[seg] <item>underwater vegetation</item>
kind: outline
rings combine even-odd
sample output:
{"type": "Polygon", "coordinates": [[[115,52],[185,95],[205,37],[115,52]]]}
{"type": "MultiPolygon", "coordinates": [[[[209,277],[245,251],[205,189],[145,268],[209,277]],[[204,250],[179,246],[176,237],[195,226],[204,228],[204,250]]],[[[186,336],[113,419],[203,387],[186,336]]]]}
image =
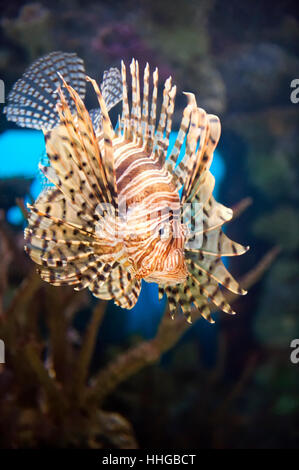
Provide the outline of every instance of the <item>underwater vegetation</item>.
{"type": "MultiPolygon", "coordinates": [[[[92,361],[107,306],[106,301],[96,301],[90,311],[89,296],[83,291],[76,293],[69,287],[60,290],[60,295],[56,296],[56,288],[43,283],[28,261],[21,248],[17,251],[18,242],[2,219],[0,228],[1,240],[1,299],[0,334],[5,343],[6,351],[6,364],[1,366],[0,382],[1,392],[0,411],[1,447],[25,448],[40,447],[136,448],[138,445],[133,427],[125,417],[114,411],[107,411],[105,404],[110,395],[124,382],[145,368],[158,362],[163,354],[176,344],[189,327],[184,317],[178,316],[172,321],[167,308],[161,319],[155,338],[145,341],[140,341],[119,353],[112,355],[108,363],[95,370],[92,361]],[[18,273],[27,272],[17,290],[13,292],[8,288],[9,269],[16,264],[17,259],[18,273]],[[80,332],[75,318],[81,310],[89,317],[85,330],[80,332]]],[[[247,288],[257,281],[271,263],[277,252],[272,251],[250,272],[242,280],[242,287],[247,288]]],[[[206,381],[211,381],[210,387],[218,387],[220,361],[207,375],[206,381]]],[[[219,351],[219,361],[223,360],[222,344],[219,351]]],[[[194,308],[194,322],[199,315],[194,308]]],[[[246,380],[247,368],[241,381],[246,380]]],[[[232,293],[229,300],[233,302],[235,297],[232,293]]],[[[252,368],[252,357],[247,367],[252,368]]],[[[228,401],[232,400],[228,393],[228,401]]]]}
{"type": "MultiPolygon", "coordinates": [[[[210,1],[186,2],[175,0],[162,2],[153,0],[114,2],[64,2],[43,0],[39,2],[11,2],[2,7],[0,33],[0,78],[4,80],[7,92],[33,61],[54,50],[73,51],[84,58],[89,75],[100,81],[103,70],[119,66],[119,58],[137,57],[142,69],[147,61],[158,67],[163,82],[170,74],[176,79],[178,90],[172,128],[178,130],[185,101],[182,90],[191,90],[198,98],[198,103],[209,112],[221,115],[222,135],[218,148],[225,174],[217,188],[217,199],[233,209],[236,220],[226,227],[227,236],[251,247],[249,252],[226,266],[249,293],[244,298],[229,294],[226,299],[238,313],[234,318],[211,311],[216,323],[211,325],[192,311],[193,325],[189,325],[181,314],[172,321],[165,302],[153,302],[159,293],[149,283],[132,311],[123,310],[109,302],[96,299],[85,291],[76,292],[70,287],[52,287],[40,279],[30,259],[24,252],[24,220],[28,217],[26,202],[32,202],[34,173],[28,171],[26,163],[19,160],[13,173],[6,173],[5,160],[12,158],[9,146],[1,146],[0,215],[0,337],[5,343],[5,364],[0,364],[0,448],[76,447],[101,448],[295,448],[299,441],[299,389],[298,366],[290,362],[290,341],[299,337],[298,285],[298,106],[290,102],[290,83],[298,72],[298,17],[295,2],[273,2],[270,9],[267,2],[210,1]],[[10,211],[17,206],[23,215],[13,224],[10,211]]],[[[1,116],[0,124],[1,138],[17,129],[1,116]]],[[[40,159],[39,151],[28,152],[29,142],[26,146],[26,159],[40,159]]],[[[87,110],[97,106],[92,94],[87,92],[87,110]]]]}

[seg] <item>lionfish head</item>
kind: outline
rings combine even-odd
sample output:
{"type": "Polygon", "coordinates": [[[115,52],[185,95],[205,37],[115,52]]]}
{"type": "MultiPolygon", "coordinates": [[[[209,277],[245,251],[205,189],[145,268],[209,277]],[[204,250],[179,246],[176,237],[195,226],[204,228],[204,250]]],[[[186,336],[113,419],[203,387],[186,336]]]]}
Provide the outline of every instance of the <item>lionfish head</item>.
{"type": "Polygon", "coordinates": [[[136,278],[143,279],[147,282],[155,282],[162,285],[173,285],[185,282],[188,275],[184,252],[184,247],[187,230],[184,224],[171,220],[159,226],[155,232],[148,238],[147,242],[151,244],[151,250],[147,252],[145,256],[142,256],[135,271],[136,278]]]}

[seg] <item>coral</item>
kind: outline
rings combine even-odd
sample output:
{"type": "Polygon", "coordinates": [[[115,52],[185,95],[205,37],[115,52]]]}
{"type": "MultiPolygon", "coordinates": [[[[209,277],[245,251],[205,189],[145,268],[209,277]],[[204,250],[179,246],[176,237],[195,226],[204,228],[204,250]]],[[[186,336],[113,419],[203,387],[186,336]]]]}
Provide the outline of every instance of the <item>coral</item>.
{"type": "Polygon", "coordinates": [[[299,227],[299,217],[298,210],[290,206],[279,206],[273,211],[264,214],[256,220],[253,226],[253,232],[258,237],[264,238],[282,246],[286,252],[295,252],[299,247],[299,241],[298,237],[299,227]]]}
{"type": "Polygon", "coordinates": [[[285,89],[289,88],[290,77],[295,77],[298,66],[298,60],[295,55],[291,54],[281,47],[273,43],[262,42],[255,44],[244,44],[239,47],[237,51],[233,50],[219,61],[225,83],[230,84],[227,88],[228,99],[232,108],[245,111],[260,109],[266,106],[272,106],[282,104],[281,96],[285,96],[285,89]]]}
{"type": "Polygon", "coordinates": [[[183,3],[177,0],[173,2],[148,2],[142,17],[146,39],[155,51],[159,51],[159,56],[172,65],[179,88],[183,86],[183,90],[193,90],[196,95],[200,94],[201,106],[210,112],[221,113],[226,109],[226,91],[224,82],[211,53],[211,49],[209,29],[209,18],[214,2],[207,1],[183,3]]]}
{"type": "MultiPolygon", "coordinates": [[[[281,245],[281,254],[260,282],[242,300],[236,300],[238,315],[232,318],[223,316],[212,326],[200,319],[189,329],[179,316],[173,323],[164,315],[156,336],[145,342],[142,337],[128,338],[127,314],[113,307],[100,304],[95,308],[93,301],[83,293],[75,293],[68,289],[52,289],[44,285],[32,271],[32,265],[23,252],[23,233],[5,223],[5,210],[28,192],[28,182],[2,180],[0,190],[0,339],[5,338],[7,363],[0,366],[0,447],[76,447],[215,448],[265,448],[298,447],[298,366],[290,363],[290,339],[296,337],[298,329],[298,199],[298,106],[290,102],[290,81],[297,76],[298,19],[295,2],[274,2],[270,9],[266,1],[256,2],[253,16],[251,2],[208,0],[193,2],[146,0],[139,2],[73,2],[54,1],[45,3],[11,2],[2,6],[0,72],[8,91],[32,60],[48,50],[75,51],[85,59],[89,76],[98,77],[106,67],[118,65],[122,57],[129,61],[133,55],[163,67],[163,79],[172,74],[178,86],[177,107],[180,112],[185,102],[181,92],[188,89],[200,95],[199,103],[210,112],[220,113],[223,128],[220,149],[227,173],[220,188],[222,199],[229,205],[248,194],[254,203],[230,234],[252,248],[243,260],[231,262],[237,272],[246,272],[274,244],[281,245]]],[[[234,209],[235,214],[241,213],[250,203],[249,197],[234,209]]],[[[255,281],[266,267],[263,263],[257,272],[253,270],[250,282],[255,281]]],[[[265,261],[269,265],[278,251],[273,251],[265,261]]],[[[7,129],[7,123],[3,118],[0,123],[1,131],[7,129]]],[[[26,211],[22,201],[17,201],[26,217],[26,211]]],[[[147,319],[154,312],[147,307],[147,319]]]]}
{"type": "Polygon", "coordinates": [[[239,113],[230,115],[226,122],[226,124],[241,136],[247,142],[248,157],[246,161],[250,183],[270,200],[288,197],[297,200],[299,199],[299,194],[297,182],[297,165],[296,124],[297,110],[289,106],[285,108],[279,108],[257,111],[250,113],[239,113]]]}
{"type": "Polygon", "coordinates": [[[24,196],[24,194],[29,194],[31,185],[33,181],[33,178],[29,178],[25,179],[26,178],[9,178],[0,180],[0,206],[3,210],[7,210],[11,207],[15,205],[16,198],[20,198],[24,196]]]}
{"type": "MultiPolygon", "coordinates": [[[[102,301],[95,305],[92,311],[90,320],[78,343],[78,335],[74,330],[74,317],[77,311],[88,306],[89,299],[85,291],[75,294],[71,288],[62,288],[57,296],[57,289],[43,283],[34,271],[29,272],[18,287],[8,289],[9,270],[12,266],[16,268],[15,259],[17,255],[19,266],[27,261],[23,254],[15,249],[15,242],[3,220],[0,227],[1,245],[1,289],[0,336],[5,342],[7,363],[0,368],[0,383],[2,398],[0,406],[0,428],[6,431],[1,433],[1,447],[46,447],[134,448],[138,446],[131,424],[117,412],[108,412],[102,408],[107,398],[120,384],[146,367],[160,360],[161,356],[176,344],[189,327],[182,314],[172,321],[166,309],[157,333],[152,340],[140,342],[126,351],[117,355],[108,365],[92,374],[90,368],[95,348],[98,331],[103,320],[107,303],[102,301]]],[[[247,287],[255,283],[271,263],[278,252],[273,251],[264,258],[257,267],[244,278],[242,284],[247,287]]],[[[243,202],[239,207],[240,211],[247,204],[243,202]]],[[[194,310],[194,321],[198,315],[194,310]]]]}
{"type": "Polygon", "coordinates": [[[5,18],[2,21],[2,26],[7,36],[23,47],[29,52],[31,60],[44,53],[52,49],[52,43],[50,35],[50,25],[51,15],[49,10],[40,3],[28,3],[20,9],[18,17],[13,19],[5,18]]]}
{"type": "MultiPolygon", "coordinates": [[[[158,331],[154,339],[141,343],[118,357],[94,378],[92,387],[88,394],[89,399],[101,402],[108,395],[123,381],[144,367],[158,361],[164,353],[174,346],[188,329],[188,325],[182,316],[177,316],[173,321],[170,316],[167,308],[159,326],[158,331]]],[[[273,261],[278,253],[276,248],[265,256],[256,267],[243,278],[240,284],[244,288],[248,288],[256,282],[273,261]]],[[[197,320],[200,316],[196,310],[193,311],[193,322],[197,320]]],[[[226,296],[231,303],[237,297],[234,294],[226,296]]]]}
{"type": "Polygon", "coordinates": [[[106,25],[98,30],[92,40],[91,45],[93,51],[97,54],[103,55],[107,57],[109,61],[119,60],[120,56],[125,63],[130,63],[133,57],[139,60],[141,71],[144,68],[147,62],[159,67],[160,79],[165,80],[172,72],[171,67],[163,61],[159,55],[150,45],[138,32],[135,26],[129,23],[114,22],[106,25]]]}

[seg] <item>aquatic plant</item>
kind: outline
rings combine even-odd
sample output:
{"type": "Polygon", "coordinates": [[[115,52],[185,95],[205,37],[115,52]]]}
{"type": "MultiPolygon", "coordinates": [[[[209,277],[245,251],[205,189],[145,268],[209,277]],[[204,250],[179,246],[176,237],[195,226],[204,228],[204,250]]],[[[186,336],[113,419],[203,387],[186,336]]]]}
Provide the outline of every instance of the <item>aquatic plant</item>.
{"type": "MultiPolygon", "coordinates": [[[[189,88],[200,93],[201,104],[210,111],[222,113],[223,131],[221,150],[232,185],[222,184],[221,197],[229,205],[247,193],[254,198],[253,207],[246,213],[238,227],[229,229],[238,239],[248,242],[254,248],[237,267],[238,273],[249,268],[276,242],[283,247],[283,252],[268,273],[236,307],[241,314],[222,324],[220,329],[201,320],[186,329],[182,340],[161,356],[155,351],[158,362],[145,366],[141,357],[138,373],[130,366],[134,350],[144,343],[141,338],[126,338],[127,352],[119,339],[126,316],[109,304],[109,315],[103,315],[90,366],[86,373],[85,390],[90,388],[96,375],[104,377],[115,362],[125,365],[131,376],[119,382],[114,380],[97,409],[112,410],[111,419],[103,412],[96,428],[101,430],[94,445],[108,447],[137,446],[129,424],[112,413],[115,409],[133,423],[139,445],[146,447],[166,446],[193,448],[298,447],[298,367],[289,362],[289,340],[298,330],[298,252],[296,223],[288,225],[283,217],[295,214],[298,206],[297,163],[297,106],[289,101],[289,82],[297,73],[298,22],[295,2],[276,3],[256,2],[254,21],[248,21],[252,12],[252,2],[222,1],[178,2],[145,0],[140,8],[140,2],[108,2],[94,2],[86,9],[86,2],[66,1],[62,12],[59,2],[46,2],[54,20],[45,28],[50,30],[52,43],[43,43],[47,50],[74,50],[87,60],[89,73],[96,77],[105,64],[89,45],[98,37],[101,26],[123,23],[130,26],[150,54],[156,54],[158,66],[164,62],[177,78],[179,87],[189,81],[189,88]],[[118,335],[117,346],[108,344],[112,335],[118,335]],[[212,366],[205,363],[206,356],[216,358],[212,366]],[[110,430],[115,430],[112,444],[110,430]]],[[[84,329],[91,315],[92,302],[85,294],[51,290],[36,279],[29,283],[32,266],[23,254],[23,234],[2,223],[0,272],[1,314],[0,339],[10,329],[10,340],[19,352],[15,361],[10,358],[8,343],[6,349],[7,361],[0,372],[0,439],[2,447],[22,447],[87,445],[88,427],[73,402],[65,420],[56,418],[48,403],[47,388],[35,372],[24,353],[26,343],[33,340],[44,376],[64,396],[65,382],[58,378],[53,366],[53,341],[64,370],[75,372],[70,356],[77,358],[84,329]],[[83,431],[71,435],[72,413],[83,431]],[[48,324],[56,325],[57,340],[50,338],[48,324]],[[68,320],[67,335],[61,328],[65,315],[68,320]],[[59,424],[69,431],[56,435],[59,424]],[[63,306],[57,307],[54,296],[61,297],[63,306]],[[14,328],[7,327],[11,311],[14,328]],[[65,342],[69,351],[66,365],[65,342]]],[[[27,35],[28,41],[20,40],[2,27],[0,59],[1,77],[7,84],[15,82],[29,63],[43,52],[36,47],[37,34],[27,35]]],[[[10,3],[3,5],[3,16],[18,15],[22,8],[10,3]]],[[[2,181],[2,199],[8,183],[2,181]]],[[[3,120],[0,124],[2,130],[8,127],[3,120]]],[[[15,198],[11,183],[10,200],[15,198]]],[[[184,103],[177,100],[181,111],[184,103]]]]}
{"type": "MultiPolygon", "coordinates": [[[[74,326],[75,313],[90,306],[90,298],[84,291],[75,293],[68,287],[60,288],[58,296],[57,289],[44,283],[30,266],[17,240],[17,234],[12,234],[2,217],[0,225],[0,253],[1,257],[0,290],[0,337],[4,340],[6,348],[6,365],[0,365],[0,388],[1,392],[0,413],[1,447],[23,448],[42,447],[134,448],[138,446],[132,426],[125,417],[115,411],[107,411],[104,404],[118,386],[148,366],[161,360],[162,355],[173,347],[190,327],[182,316],[178,316],[172,321],[167,308],[161,320],[156,337],[147,341],[142,341],[112,358],[102,369],[92,370],[91,364],[95,351],[96,342],[107,304],[100,300],[92,309],[89,321],[84,332],[80,333],[74,326]],[[17,277],[22,281],[13,289],[11,283],[17,277]]],[[[257,266],[242,279],[241,284],[246,288],[255,283],[269,266],[277,254],[276,250],[269,253],[257,266]]],[[[236,216],[244,207],[246,201],[236,211],[236,216]]],[[[228,300],[233,302],[235,295],[230,295],[228,300]]],[[[194,313],[194,321],[199,317],[194,313]]]]}

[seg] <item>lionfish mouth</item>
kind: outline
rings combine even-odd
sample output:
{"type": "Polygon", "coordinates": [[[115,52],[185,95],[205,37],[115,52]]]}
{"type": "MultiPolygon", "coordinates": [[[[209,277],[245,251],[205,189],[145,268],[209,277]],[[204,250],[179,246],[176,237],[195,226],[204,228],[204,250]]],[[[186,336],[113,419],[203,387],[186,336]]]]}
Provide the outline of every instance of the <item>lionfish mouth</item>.
{"type": "Polygon", "coordinates": [[[184,271],[183,269],[175,272],[174,271],[170,272],[165,271],[157,272],[151,274],[143,278],[146,282],[150,283],[154,282],[165,286],[170,286],[183,283],[186,281],[188,274],[186,268],[184,271]]]}
{"type": "Polygon", "coordinates": [[[184,283],[188,276],[188,272],[184,258],[183,250],[177,249],[173,249],[164,260],[160,260],[147,269],[144,267],[137,274],[137,278],[139,274],[139,276],[149,283],[154,282],[162,285],[169,286],[184,283]]]}

